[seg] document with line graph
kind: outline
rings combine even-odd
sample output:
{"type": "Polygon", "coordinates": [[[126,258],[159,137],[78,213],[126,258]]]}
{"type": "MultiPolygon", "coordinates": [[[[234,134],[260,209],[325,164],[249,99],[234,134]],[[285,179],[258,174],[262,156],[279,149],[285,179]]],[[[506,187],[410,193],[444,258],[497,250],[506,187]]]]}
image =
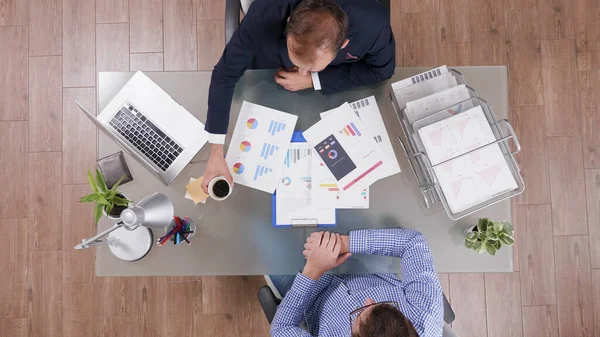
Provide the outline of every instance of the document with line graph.
{"type": "Polygon", "coordinates": [[[269,193],[273,193],[281,178],[283,164],[290,145],[290,141],[297,121],[297,116],[244,101],[240,112],[226,157],[226,161],[235,182],[253,188],[269,193]]]}

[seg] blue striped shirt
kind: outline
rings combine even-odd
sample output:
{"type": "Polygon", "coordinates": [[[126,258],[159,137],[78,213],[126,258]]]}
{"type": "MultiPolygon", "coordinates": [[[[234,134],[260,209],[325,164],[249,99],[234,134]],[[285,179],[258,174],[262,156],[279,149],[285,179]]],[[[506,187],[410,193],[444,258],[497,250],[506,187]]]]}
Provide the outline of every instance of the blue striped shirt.
{"type": "Polygon", "coordinates": [[[350,312],[362,306],[366,298],[370,298],[377,302],[390,301],[398,302],[400,311],[411,321],[420,337],[433,336],[438,337],[442,335],[443,321],[443,309],[442,290],[434,266],[432,254],[423,235],[415,230],[402,228],[376,229],[358,230],[350,232],[349,249],[352,254],[368,254],[397,257],[401,259],[401,270],[402,280],[393,274],[336,275],[330,274],[323,275],[319,280],[312,280],[300,273],[296,277],[292,286],[279,306],[271,326],[271,333],[273,337],[294,336],[351,336],[350,312]],[[309,328],[310,334],[298,326],[304,321],[309,328]]]}

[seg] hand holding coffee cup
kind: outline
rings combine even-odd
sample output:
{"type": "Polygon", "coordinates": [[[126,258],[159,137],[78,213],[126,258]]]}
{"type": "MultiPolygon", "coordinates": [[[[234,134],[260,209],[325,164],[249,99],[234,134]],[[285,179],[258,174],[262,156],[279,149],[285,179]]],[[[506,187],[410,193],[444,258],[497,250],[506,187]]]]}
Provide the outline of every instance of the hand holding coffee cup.
{"type": "Polygon", "coordinates": [[[225,200],[232,192],[233,188],[224,176],[217,176],[212,179],[208,184],[208,193],[211,198],[215,200],[220,201],[225,200]]]}

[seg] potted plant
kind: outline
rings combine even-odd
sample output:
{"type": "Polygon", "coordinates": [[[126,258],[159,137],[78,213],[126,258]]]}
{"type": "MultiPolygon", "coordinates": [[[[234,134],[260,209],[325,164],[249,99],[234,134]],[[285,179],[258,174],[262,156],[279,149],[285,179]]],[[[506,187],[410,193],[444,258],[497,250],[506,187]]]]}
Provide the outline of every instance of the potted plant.
{"type": "Polygon", "coordinates": [[[109,217],[114,219],[118,219],[122,211],[126,209],[131,201],[124,196],[121,192],[117,191],[118,186],[125,177],[125,175],[109,189],[106,185],[104,178],[101,172],[97,168],[96,173],[96,180],[88,169],[88,180],[93,192],[93,193],[81,198],[79,202],[96,202],[95,213],[94,211],[95,222],[98,223],[103,213],[109,217]]]}
{"type": "Polygon", "coordinates": [[[466,247],[481,254],[481,253],[486,252],[493,256],[503,245],[512,246],[515,241],[513,237],[514,233],[513,225],[506,221],[497,221],[493,222],[486,218],[480,218],[477,224],[470,227],[466,230],[465,247],[466,247]]]}

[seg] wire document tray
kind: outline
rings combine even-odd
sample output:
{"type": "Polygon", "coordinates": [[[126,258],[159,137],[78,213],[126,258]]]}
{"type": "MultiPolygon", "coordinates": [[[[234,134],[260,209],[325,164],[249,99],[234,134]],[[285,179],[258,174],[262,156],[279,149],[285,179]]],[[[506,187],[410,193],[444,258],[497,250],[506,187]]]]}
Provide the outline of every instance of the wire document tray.
{"type": "MultiPolygon", "coordinates": [[[[396,114],[404,134],[405,141],[400,135],[398,139],[405,153],[422,194],[427,208],[431,208],[436,205],[441,203],[450,219],[456,220],[489,206],[522,193],[525,187],[519,168],[514,157],[520,150],[520,145],[517,137],[510,123],[506,119],[498,120],[495,115],[493,109],[488,102],[478,96],[475,90],[467,86],[470,98],[418,119],[411,121],[407,114],[406,104],[401,102],[392,90],[391,98],[396,114]],[[517,187],[494,195],[488,199],[461,211],[453,212],[449,204],[448,199],[440,185],[435,168],[445,164],[465,157],[477,151],[481,151],[487,148],[498,146],[505,160],[517,187]],[[459,155],[435,164],[429,159],[422,140],[419,134],[419,129],[431,124],[438,122],[469,110],[480,106],[493,133],[495,140],[459,155]],[[514,146],[514,151],[508,146],[511,139],[514,146]]],[[[450,69],[458,84],[465,84],[462,74],[455,70],[450,69]]]]}

